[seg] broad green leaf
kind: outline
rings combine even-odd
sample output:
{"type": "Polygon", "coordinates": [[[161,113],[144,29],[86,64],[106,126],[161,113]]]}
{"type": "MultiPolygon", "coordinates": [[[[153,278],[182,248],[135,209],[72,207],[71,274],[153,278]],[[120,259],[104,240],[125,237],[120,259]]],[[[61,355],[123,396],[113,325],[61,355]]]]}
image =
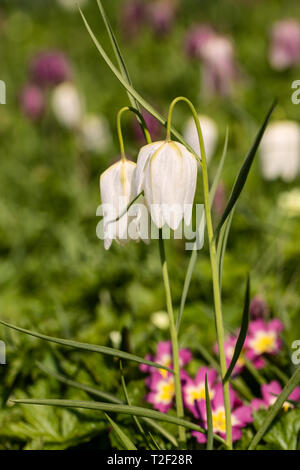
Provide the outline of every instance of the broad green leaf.
{"type": "Polygon", "coordinates": [[[276,105],[276,101],[274,101],[270,108],[262,125],[258,132],[254,142],[243,163],[235,182],[227,205],[215,232],[215,236],[216,238],[222,226],[226,220],[237,201],[240,195],[245,184],[252,164],[257,150],[269,121],[276,105]]]}
{"type": "Polygon", "coordinates": [[[281,409],[285,401],[287,400],[294,389],[300,382],[300,365],[299,365],[293,375],[285,386],[275,402],[272,406],[268,411],[266,416],[250,444],[248,450],[254,450],[257,446],[271,424],[281,409]]]}
{"type": "Polygon", "coordinates": [[[223,379],[223,383],[226,383],[229,379],[234,368],[242,351],[243,347],[246,337],[248,329],[250,315],[249,311],[250,301],[250,279],[248,275],[247,279],[245,297],[244,302],[244,306],[242,319],[242,323],[237,341],[235,347],[232,359],[229,366],[224,378],[223,379]]]}
{"type": "Polygon", "coordinates": [[[108,414],[104,413],[106,418],[109,422],[123,444],[127,450],[137,450],[136,446],[134,444],[131,440],[116,423],[112,420],[108,414]]]}
{"type": "MultiPolygon", "coordinates": [[[[184,419],[178,418],[170,415],[146,408],[134,406],[111,404],[99,402],[56,399],[11,399],[10,401],[14,403],[37,405],[57,406],[61,407],[91,409],[106,412],[121,413],[131,415],[146,417],[180,426],[206,434],[204,429],[197,425],[184,419]]],[[[226,445],[225,441],[218,435],[214,435],[214,439],[221,443],[226,445]]]]}
{"type": "MultiPolygon", "coordinates": [[[[293,409],[286,412],[282,411],[275,422],[269,427],[264,436],[264,441],[278,450],[297,450],[297,447],[300,430],[300,409],[293,409]]],[[[254,411],[254,426],[257,431],[261,426],[268,412],[265,410],[254,411]]]]}
{"type": "Polygon", "coordinates": [[[49,336],[38,333],[12,325],[0,320],[0,324],[18,331],[38,338],[47,341],[70,347],[81,350],[85,350],[91,352],[95,352],[128,360],[142,364],[146,364],[153,367],[160,369],[165,369],[172,373],[174,372],[170,369],[157,363],[152,362],[131,354],[115,349],[103,346],[94,345],[92,344],[79,342],[72,340],[62,339],[49,336]]]}
{"type": "Polygon", "coordinates": [[[205,392],[206,406],[207,426],[207,450],[212,450],[213,448],[213,424],[212,413],[211,404],[208,385],[207,382],[207,374],[205,374],[205,392]]]}

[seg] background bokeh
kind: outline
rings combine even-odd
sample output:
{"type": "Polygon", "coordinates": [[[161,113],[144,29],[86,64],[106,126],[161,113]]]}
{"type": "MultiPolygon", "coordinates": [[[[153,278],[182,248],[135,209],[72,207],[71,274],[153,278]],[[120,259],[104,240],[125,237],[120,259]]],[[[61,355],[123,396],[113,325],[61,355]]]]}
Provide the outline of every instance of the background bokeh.
{"type": "MultiPolygon", "coordinates": [[[[165,305],[157,244],[154,240],[149,246],[131,243],[122,249],[116,244],[107,252],[96,235],[96,209],[99,203],[99,176],[119,155],[115,121],[118,110],[129,103],[127,95],[99,55],[84,27],[77,8],[66,8],[67,2],[48,0],[2,0],[0,7],[0,79],[5,81],[7,88],[6,105],[0,105],[0,316],[5,321],[52,335],[125,348],[142,356],[154,350],[157,342],[168,337],[168,331],[157,327],[153,313],[164,311],[165,305]],[[71,82],[78,92],[84,112],[100,117],[105,124],[104,146],[88,145],[77,127],[60,121],[51,104],[53,88],[42,89],[44,109],[33,116],[24,103],[24,89],[32,80],[32,62],[39,53],[51,50],[63,52],[71,67],[71,82]]],[[[300,18],[299,0],[221,0],[212,2],[189,0],[178,2],[172,20],[161,28],[150,16],[143,20],[126,12],[126,1],[103,2],[116,32],[135,88],[165,116],[170,102],[175,96],[184,95],[191,99],[201,114],[206,114],[215,121],[219,134],[217,148],[210,164],[211,180],[221,155],[226,129],[229,125],[229,148],[222,180],[227,198],[242,161],[274,97],[279,100],[273,120],[291,119],[300,122],[300,106],[291,102],[291,83],[300,78],[300,64],[276,71],[269,61],[270,34],[273,24],[284,18],[300,18]],[[202,81],[203,63],[197,58],[190,58],[186,50],[187,34],[195,24],[208,24],[220,35],[232,40],[237,71],[230,93],[207,93],[202,81]]],[[[225,259],[223,293],[225,322],[232,328],[240,324],[246,275],[250,271],[253,295],[260,295],[268,302],[272,314],[284,322],[286,347],[300,337],[299,304],[300,219],[299,198],[292,216],[279,206],[280,195],[299,187],[299,176],[290,182],[264,180],[258,158],[254,164],[235,214],[225,259]]],[[[0,390],[3,407],[0,411],[0,448],[63,448],[81,445],[93,438],[93,446],[109,446],[104,424],[88,412],[84,414],[45,409],[37,414],[26,408],[5,406],[8,396],[69,397],[81,395],[46,378],[36,366],[36,361],[59,366],[69,373],[86,381],[93,380],[104,390],[115,391],[119,388],[118,364],[99,356],[57,350],[50,345],[1,328],[0,337],[7,343],[7,365],[0,367],[0,390]]],[[[215,342],[209,257],[206,244],[198,258],[183,319],[180,343],[187,345],[193,340],[209,347],[215,342]]],[[[176,240],[167,244],[175,309],[178,309],[189,253],[184,250],[184,242],[176,240]]],[[[82,8],[106,51],[114,57],[95,0],[88,0],[82,8]]],[[[127,154],[134,160],[143,142],[137,139],[134,118],[128,113],[122,121],[127,154]]],[[[132,367],[127,370],[133,394],[142,399],[144,391],[141,374],[132,367]]],[[[174,125],[181,130],[189,116],[185,105],[179,105],[174,112],[174,125]]],[[[197,192],[197,202],[203,202],[200,180],[197,192]]],[[[157,133],[163,136],[164,130],[158,126],[157,133]]]]}

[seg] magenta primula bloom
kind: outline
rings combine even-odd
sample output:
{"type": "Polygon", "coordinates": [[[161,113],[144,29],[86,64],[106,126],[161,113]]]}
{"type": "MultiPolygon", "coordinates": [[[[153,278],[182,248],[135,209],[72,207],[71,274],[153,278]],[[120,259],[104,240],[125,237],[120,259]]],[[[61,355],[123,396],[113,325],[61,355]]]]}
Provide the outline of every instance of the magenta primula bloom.
{"type": "Polygon", "coordinates": [[[200,401],[203,400],[205,401],[205,377],[207,374],[207,380],[210,398],[212,400],[215,394],[215,390],[214,388],[217,378],[217,372],[214,370],[207,367],[201,367],[198,371],[195,378],[193,380],[188,374],[184,378],[183,388],[182,386],[184,406],[189,409],[196,418],[200,418],[199,408],[198,406],[200,401]]]}
{"type": "Polygon", "coordinates": [[[70,80],[71,76],[71,66],[66,56],[60,51],[53,50],[40,53],[34,59],[31,65],[31,74],[32,78],[38,85],[43,87],[50,86],[54,86],[66,81],[70,80]]]}
{"type": "Polygon", "coordinates": [[[171,407],[173,403],[175,393],[174,376],[168,372],[163,376],[160,372],[156,370],[146,379],[146,383],[150,391],[145,398],[147,401],[153,405],[153,407],[161,412],[166,413],[171,407]]]}
{"type": "MultiPolygon", "coordinates": [[[[242,430],[245,426],[253,421],[251,406],[244,406],[230,386],[231,419],[232,421],[232,435],[233,441],[239,440],[242,436],[242,430]]],[[[225,412],[222,387],[221,383],[219,383],[214,387],[215,394],[211,402],[212,411],[213,431],[214,433],[219,435],[224,439],[226,436],[226,429],[225,412]]],[[[203,427],[207,428],[206,408],[206,404],[204,400],[201,400],[198,405],[201,417],[200,422],[203,427]]],[[[198,443],[206,443],[206,436],[200,432],[193,431],[192,433],[197,439],[198,443]]]]}
{"type": "Polygon", "coordinates": [[[280,337],[280,333],[283,329],[283,325],[281,321],[277,319],[274,319],[269,322],[268,323],[261,319],[254,321],[250,322],[248,332],[245,343],[245,347],[247,351],[247,357],[252,360],[266,353],[269,354],[275,354],[279,352],[281,348],[282,344],[280,337]]]}
{"type": "MultiPolygon", "coordinates": [[[[159,342],[157,347],[157,351],[156,356],[146,355],[146,360],[151,360],[159,364],[163,365],[167,367],[172,368],[172,348],[171,341],[167,341],[163,342],[159,342]]],[[[180,367],[185,366],[192,359],[192,355],[189,349],[179,349],[179,355],[180,367]]],[[[140,370],[147,373],[148,372],[153,373],[158,371],[158,370],[150,366],[144,364],[140,366],[140,370]]],[[[159,369],[159,370],[159,374],[164,377],[167,377],[168,373],[165,369],[159,369]]]]}
{"type": "MultiPolygon", "coordinates": [[[[278,381],[273,380],[269,384],[265,384],[261,386],[261,391],[262,399],[258,399],[256,398],[251,401],[251,405],[254,410],[257,410],[261,408],[265,408],[266,409],[273,405],[276,400],[278,395],[280,395],[282,388],[278,381]]],[[[293,391],[289,396],[289,400],[296,402],[300,402],[300,387],[296,387],[293,391]]],[[[283,405],[284,412],[294,407],[294,405],[287,400],[283,405]]]]}
{"type": "Polygon", "coordinates": [[[277,22],[273,25],[271,33],[271,44],[269,54],[269,60],[272,67],[277,70],[283,70],[296,65],[300,64],[300,21],[293,19],[285,19],[277,22]]]}

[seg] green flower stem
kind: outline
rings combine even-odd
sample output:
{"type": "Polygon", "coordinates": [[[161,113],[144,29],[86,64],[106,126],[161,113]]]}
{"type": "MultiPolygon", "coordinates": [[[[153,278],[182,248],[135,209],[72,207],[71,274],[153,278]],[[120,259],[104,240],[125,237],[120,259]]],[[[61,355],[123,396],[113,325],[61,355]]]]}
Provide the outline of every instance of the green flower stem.
{"type": "MultiPolygon", "coordinates": [[[[164,241],[162,237],[162,231],[160,228],[159,237],[159,246],[162,269],[163,279],[165,289],[167,309],[169,320],[170,332],[172,347],[173,362],[174,376],[175,394],[176,406],[177,418],[184,418],[182,394],[181,385],[180,374],[180,370],[179,355],[177,334],[172,303],[171,291],[170,286],[167,263],[165,253],[164,241]]],[[[186,440],[186,436],[185,429],[179,425],[178,429],[179,437],[179,441],[182,446],[185,447],[186,440]]]]}
{"type": "MultiPolygon", "coordinates": [[[[224,332],[219,276],[216,247],[214,236],[212,220],[210,208],[209,189],[209,185],[207,167],[205,148],[200,124],[197,113],[192,103],[185,97],[177,97],[172,102],[169,109],[167,128],[167,139],[170,139],[171,131],[171,119],[174,106],[180,101],[184,101],[189,107],[192,113],[196,125],[201,153],[201,159],[195,154],[198,161],[201,160],[204,197],[206,221],[207,227],[212,275],[215,312],[216,329],[219,348],[219,359],[222,378],[224,378],[227,370],[224,342],[224,332]]],[[[229,384],[227,381],[223,386],[224,405],[225,409],[226,427],[226,441],[228,448],[232,449],[232,436],[231,413],[229,388],[229,384]]]]}
{"type": "Polygon", "coordinates": [[[120,146],[120,150],[122,162],[123,161],[127,160],[126,159],[123,136],[122,132],[121,121],[122,114],[127,111],[130,111],[136,114],[139,118],[141,122],[142,127],[144,131],[145,139],[146,137],[147,144],[151,143],[151,139],[150,134],[145,121],[143,117],[140,112],[136,109],[135,108],[126,106],[120,109],[117,115],[117,132],[120,146]]]}

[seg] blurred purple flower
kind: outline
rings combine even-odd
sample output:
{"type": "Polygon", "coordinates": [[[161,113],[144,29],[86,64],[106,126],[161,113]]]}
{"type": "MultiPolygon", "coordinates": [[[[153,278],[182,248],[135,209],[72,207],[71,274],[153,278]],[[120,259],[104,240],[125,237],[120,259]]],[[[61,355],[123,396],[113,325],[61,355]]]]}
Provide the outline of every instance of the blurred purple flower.
{"type": "Polygon", "coordinates": [[[125,37],[129,40],[135,38],[138,34],[145,19],[145,3],[141,0],[127,0],[124,5],[121,12],[121,28],[125,37]]]}
{"type": "Polygon", "coordinates": [[[203,86],[205,95],[211,95],[218,94],[222,96],[227,96],[231,94],[233,82],[237,77],[238,68],[235,60],[233,43],[230,39],[224,36],[218,35],[219,36],[214,36],[206,40],[201,48],[200,56],[203,64],[203,86]]]}
{"type": "Polygon", "coordinates": [[[62,52],[53,50],[53,51],[42,52],[35,57],[32,62],[31,67],[31,76],[34,81],[39,85],[43,87],[48,86],[54,86],[70,79],[71,77],[71,67],[69,62],[66,56],[62,52]]]}
{"type": "MultiPolygon", "coordinates": [[[[143,116],[150,133],[151,137],[153,141],[158,140],[161,136],[161,125],[151,114],[146,111],[142,112],[143,116]]],[[[144,135],[140,126],[136,118],[135,116],[132,124],[133,128],[133,134],[135,139],[140,142],[144,142],[145,140],[144,135]]]]}
{"type": "Polygon", "coordinates": [[[274,24],[271,31],[271,44],[269,54],[269,60],[271,65],[274,69],[281,70],[291,67],[300,63],[300,22],[294,19],[288,19],[279,21],[274,24]]]}
{"type": "Polygon", "coordinates": [[[213,203],[213,208],[217,216],[221,216],[223,213],[225,209],[226,205],[226,195],[224,183],[222,181],[218,184],[213,203]]]}
{"type": "Polygon", "coordinates": [[[170,30],[173,25],[176,13],[176,4],[174,0],[157,0],[148,4],[147,13],[147,19],[157,35],[161,36],[167,34],[170,30]]]}
{"type": "MultiPolygon", "coordinates": [[[[266,409],[270,407],[276,402],[277,396],[281,394],[282,388],[278,381],[273,380],[268,384],[262,384],[261,389],[262,398],[260,399],[255,398],[251,401],[251,405],[254,410],[257,410],[261,408],[265,408],[266,409]]],[[[288,400],[299,402],[300,400],[300,388],[298,385],[292,392],[289,396],[288,400]]],[[[294,407],[294,405],[288,401],[283,403],[283,408],[285,412],[294,407]]]]}
{"type": "Polygon", "coordinates": [[[253,319],[266,318],[269,312],[269,309],[267,304],[263,298],[258,295],[252,298],[250,305],[250,315],[251,319],[253,319]]]}
{"type": "Polygon", "coordinates": [[[206,24],[199,24],[190,29],[190,30],[187,34],[185,41],[185,51],[188,57],[193,58],[200,58],[203,45],[205,44],[207,40],[215,36],[216,34],[212,27],[206,24]]]}
{"type": "Polygon", "coordinates": [[[39,87],[34,84],[26,84],[22,90],[20,96],[20,105],[23,112],[27,117],[33,120],[37,120],[43,115],[45,107],[45,101],[43,91],[39,87]]]}

